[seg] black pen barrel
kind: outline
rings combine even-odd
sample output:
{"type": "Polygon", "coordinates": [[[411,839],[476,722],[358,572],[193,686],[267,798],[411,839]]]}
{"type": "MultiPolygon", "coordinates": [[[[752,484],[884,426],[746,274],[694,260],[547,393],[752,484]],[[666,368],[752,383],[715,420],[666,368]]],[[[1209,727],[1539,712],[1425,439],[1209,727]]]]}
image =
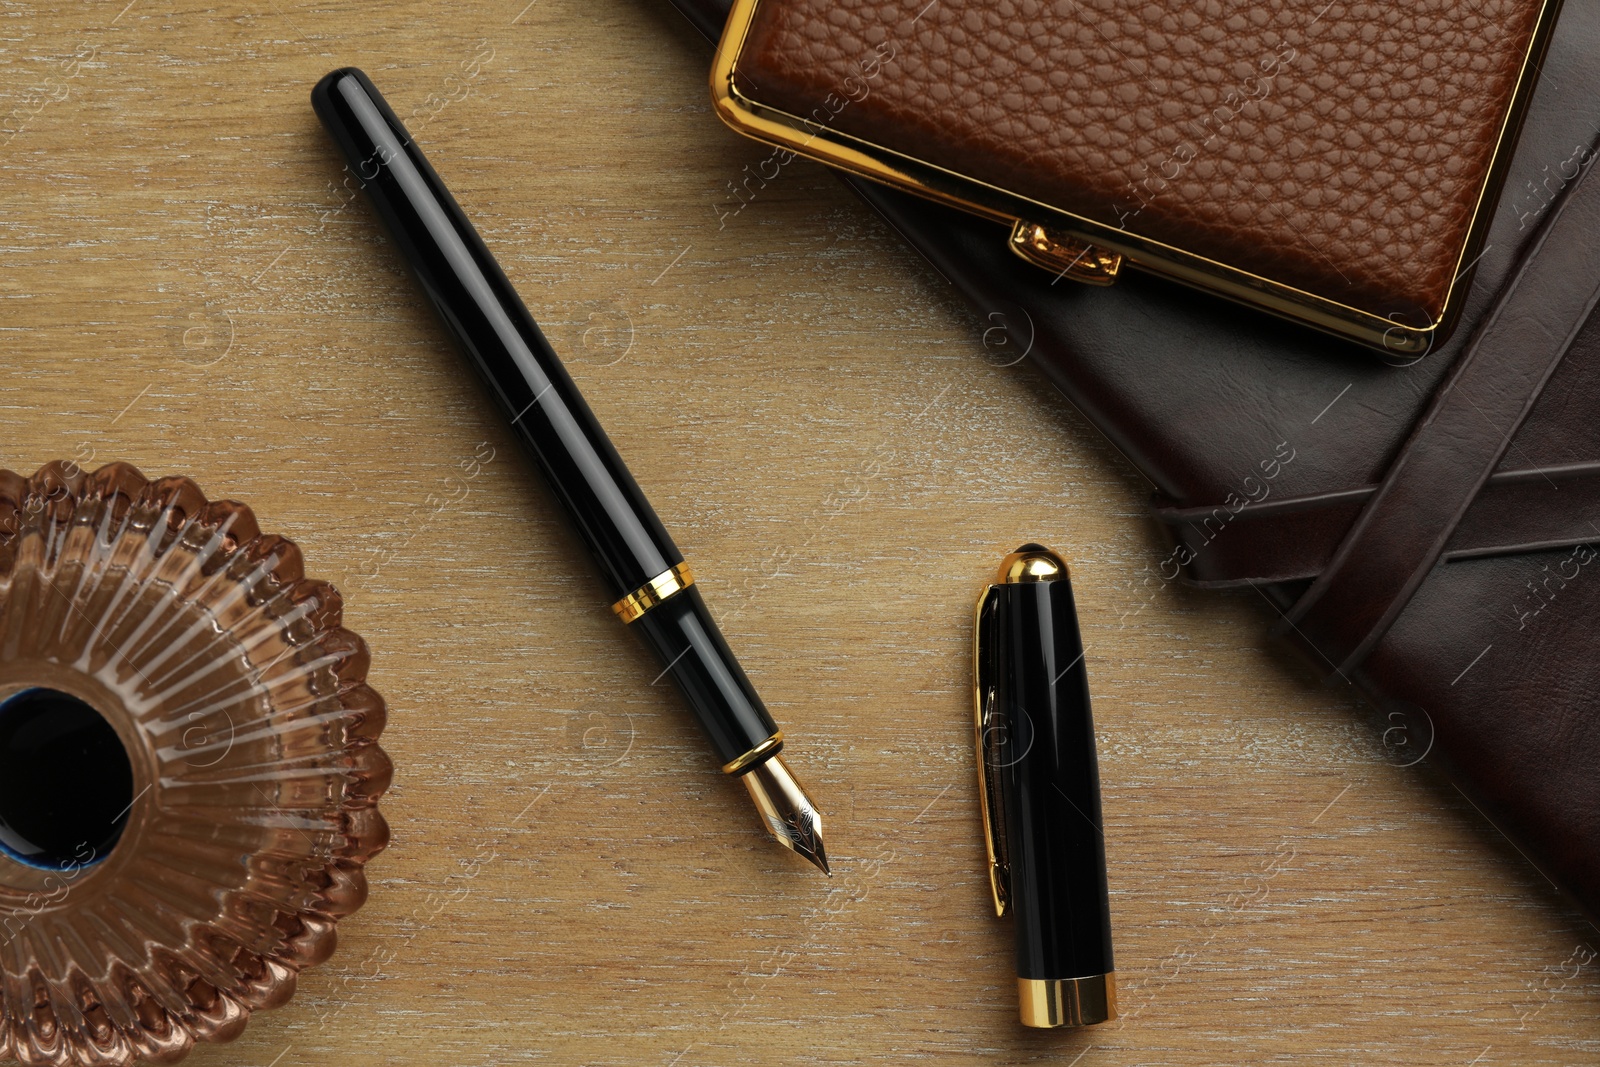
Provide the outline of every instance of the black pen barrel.
{"type": "Polygon", "coordinates": [[[344,68],[326,75],[313,90],[312,103],[420,285],[456,341],[480,373],[600,567],[621,616],[657,656],[702,723],[726,771],[742,774],[777,753],[781,742],[776,725],[728,647],[699,594],[682,556],[515,290],[459,205],[371,81],[358,69],[344,68]]]}
{"type": "Polygon", "coordinates": [[[354,68],[343,68],[326,75],[312,91],[313,106],[371,201],[383,225],[449,331],[481,375],[593,555],[615,599],[628,595],[684,560],[559,359],[464,212],[366,74],[354,68]]]}

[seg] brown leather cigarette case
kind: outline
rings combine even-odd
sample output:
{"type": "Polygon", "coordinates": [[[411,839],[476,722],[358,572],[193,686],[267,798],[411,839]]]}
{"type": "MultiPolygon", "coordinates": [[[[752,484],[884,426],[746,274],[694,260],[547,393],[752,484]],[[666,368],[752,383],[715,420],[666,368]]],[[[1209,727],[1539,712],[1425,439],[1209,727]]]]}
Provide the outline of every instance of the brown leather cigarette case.
{"type": "Polygon", "coordinates": [[[1449,333],[1459,315],[1560,0],[1213,0],[1158,0],[1138,5],[1108,0],[736,0],[711,75],[716,110],[736,130],[802,155],[1010,224],[1013,251],[1076,281],[1110,285],[1124,265],[1138,267],[1390,352],[1424,353],[1449,333]]]}

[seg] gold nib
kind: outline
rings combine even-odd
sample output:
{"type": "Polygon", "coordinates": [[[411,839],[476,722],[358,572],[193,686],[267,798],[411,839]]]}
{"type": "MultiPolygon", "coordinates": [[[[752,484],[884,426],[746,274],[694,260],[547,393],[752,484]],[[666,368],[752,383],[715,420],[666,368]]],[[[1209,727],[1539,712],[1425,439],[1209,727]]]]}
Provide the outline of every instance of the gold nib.
{"type": "Polygon", "coordinates": [[[813,863],[824,872],[831,875],[823,844],[821,815],[779,757],[773,756],[741,776],[769,831],[778,842],[813,863]]]}

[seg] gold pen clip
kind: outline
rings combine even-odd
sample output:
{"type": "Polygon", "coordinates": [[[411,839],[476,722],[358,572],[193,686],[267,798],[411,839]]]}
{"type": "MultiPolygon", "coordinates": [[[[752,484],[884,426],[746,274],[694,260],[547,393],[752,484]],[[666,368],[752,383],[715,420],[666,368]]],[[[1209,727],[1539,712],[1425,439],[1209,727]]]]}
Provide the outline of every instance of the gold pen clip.
{"type": "Polygon", "coordinates": [[[989,585],[979,597],[976,609],[974,655],[974,731],[979,793],[988,862],[988,873],[997,916],[1005,915],[1009,898],[1009,867],[1005,850],[1006,841],[1003,800],[998,783],[989,772],[991,767],[999,767],[998,748],[1001,727],[996,716],[993,649],[990,638],[1000,589],[989,585]]]}

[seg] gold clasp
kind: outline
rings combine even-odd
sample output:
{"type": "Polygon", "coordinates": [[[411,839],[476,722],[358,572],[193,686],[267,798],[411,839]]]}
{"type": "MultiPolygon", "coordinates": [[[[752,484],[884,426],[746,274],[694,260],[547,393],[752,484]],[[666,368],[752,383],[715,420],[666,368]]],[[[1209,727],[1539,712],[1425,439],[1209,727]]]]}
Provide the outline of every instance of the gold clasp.
{"type": "Polygon", "coordinates": [[[1019,219],[1014,223],[1009,242],[1011,250],[1029,263],[1058,273],[1083,284],[1097,286],[1110,286],[1117,280],[1124,259],[1121,255],[1098,246],[1053,235],[1041,226],[1019,219]]]}

